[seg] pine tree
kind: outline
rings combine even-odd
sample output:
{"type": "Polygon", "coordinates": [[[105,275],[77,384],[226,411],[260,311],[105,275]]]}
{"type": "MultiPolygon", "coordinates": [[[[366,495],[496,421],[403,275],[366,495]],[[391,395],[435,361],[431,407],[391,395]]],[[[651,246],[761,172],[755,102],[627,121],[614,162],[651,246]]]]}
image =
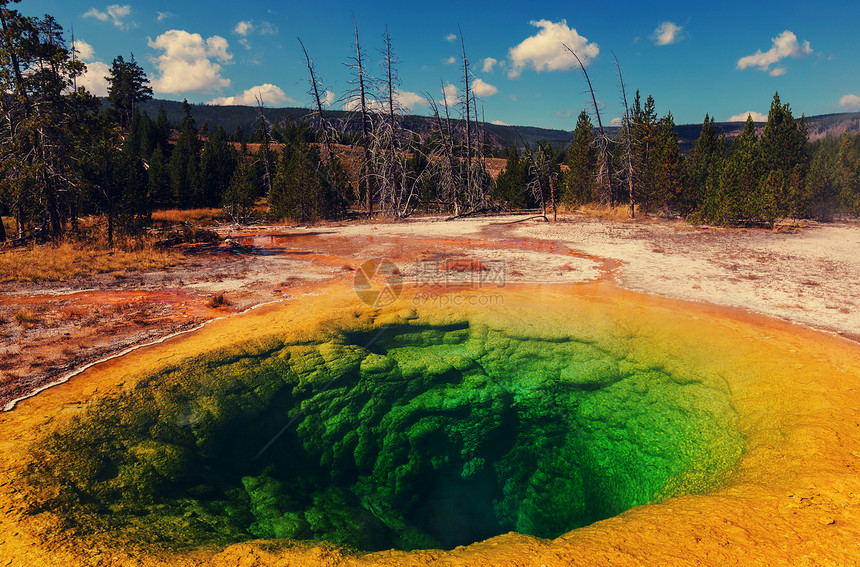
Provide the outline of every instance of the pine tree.
{"type": "Polygon", "coordinates": [[[243,151],[239,156],[237,165],[233,172],[228,185],[222,196],[222,206],[234,222],[245,222],[254,206],[257,189],[256,173],[251,166],[248,158],[243,151]]]}
{"type": "Polygon", "coordinates": [[[190,114],[190,106],[185,100],[183,104],[183,109],[185,115],[180,133],[172,152],[168,167],[174,204],[181,208],[189,208],[201,205],[202,193],[200,186],[199,161],[200,143],[194,121],[190,114]]]}
{"type": "Polygon", "coordinates": [[[860,152],[857,148],[857,142],[860,142],[860,134],[854,138],[846,132],[840,137],[836,163],[836,180],[838,187],[838,200],[840,209],[854,215],[860,215],[860,152]]]}
{"type": "Polygon", "coordinates": [[[715,122],[713,118],[706,114],[700,134],[689,157],[686,161],[686,187],[678,205],[681,214],[688,215],[701,208],[710,194],[716,190],[719,174],[722,168],[723,146],[716,132],[715,122]]]}
{"type": "Polygon", "coordinates": [[[658,200],[656,188],[656,156],[654,151],[659,130],[654,98],[649,95],[645,103],[644,107],[640,107],[640,99],[638,90],[634,100],[634,107],[632,115],[632,130],[634,154],[634,169],[637,178],[635,181],[637,201],[648,208],[654,208],[658,200]]]}
{"type": "Polygon", "coordinates": [[[121,128],[128,128],[136,109],[136,104],[152,98],[152,89],[149,85],[148,78],[143,70],[136,62],[132,53],[130,61],[126,62],[122,56],[117,56],[113,61],[108,80],[108,100],[117,116],[121,128]]]}
{"type": "Polygon", "coordinates": [[[235,150],[227,142],[227,136],[220,124],[213,132],[203,147],[200,162],[202,194],[202,205],[206,207],[217,207],[221,202],[223,194],[227,189],[237,165],[237,158],[235,150]]]}
{"type": "MultiPolygon", "coordinates": [[[[719,181],[714,190],[708,194],[703,205],[703,217],[707,220],[721,224],[729,224],[761,218],[762,213],[766,214],[766,207],[763,203],[760,184],[764,170],[764,164],[756,137],[755,126],[750,116],[748,117],[742,134],[734,142],[730,156],[726,159],[719,175],[719,181]]],[[[773,178],[772,182],[779,181],[773,178]]]]}
{"type": "Polygon", "coordinates": [[[664,210],[667,217],[671,210],[677,210],[683,193],[683,170],[682,157],[678,143],[673,116],[671,112],[659,121],[652,162],[653,171],[651,176],[654,186],[655,204],[664,210]]]}
{"type": "Polygon", "coordinates": [[[149,159],[148,180],[147,185],[153,208],[167,208],[171,206],[176,206],[171,188],[171,180],[166,162],[161,145],[156,145],[149,159]]]}
{"type": "Polygon", "coordinates": [[[596,201],[596,180],[597,158],[594,146],[595,137],[594,129],[587,112],[583,109],[578,118],[571,145],[568,149],[566,163],[569,169],[565,176],[565,190],[562,196],[562,201],[569,206],[574,206],[596,201]]]}

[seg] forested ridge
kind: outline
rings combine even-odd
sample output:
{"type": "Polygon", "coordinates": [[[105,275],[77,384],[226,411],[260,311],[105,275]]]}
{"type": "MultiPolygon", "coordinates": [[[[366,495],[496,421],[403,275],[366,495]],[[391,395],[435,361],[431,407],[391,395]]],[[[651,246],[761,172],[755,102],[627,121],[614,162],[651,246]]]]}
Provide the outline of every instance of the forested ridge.
{"type": "Polygon", "coordinates": [[[149,80],[132,55],[115,57],[110,71],[108,97],[103,101],[75,84],[85,68],[52,16],[28,17],[11,8],[15,0],[0,0],[0,137],[0,241],[58,240],[69,233],[85,239],[98,226],[112,246],[116,234],[139,234],[150,225],[154,209],[222,208],[234,222],[263,217],[309,222],[358,214],[405,217],[418,212],[444,212],[455,216],[493,210],[540,208],[544,214],[595,202],[699,222],[722,224],[772,223],[785,218],[833,219],[834,215],[860,215],[860,135],[847,133],[810,142],[806,119],[795,117],[789,105],[774,94],[766,124],[757,126],[749,118],[740,135],[726,135],[708,114],[690,151],[682,152],[672,114],[658,115],[654,99],[635,94],[620,128],[596,128],[586,110],[579,115],[570,145],[541,140],[502,145],[479,118],[478,100],[469,89],[472,73],[461,35],[462,96],[453,103],[426,95],[432,114],[419,120],[407,116],[397,102],[397,61],[389,35],[384,36],[382,77],[370,77],[357,26],[349,63],[354,80],[344,98],[348,112],[331,113],[320,101],[321,77],[306,50],[311,111],[275,118],[262,99],[254,111],[253,127],[227,130],[220,124],[198,123],[193,106],[183,102],[181,116],[171,120],[162,105],[153,113],[149,80]],[[487,157],[506,157],[506,169],[494,179],[487,171],[487,157]]]}

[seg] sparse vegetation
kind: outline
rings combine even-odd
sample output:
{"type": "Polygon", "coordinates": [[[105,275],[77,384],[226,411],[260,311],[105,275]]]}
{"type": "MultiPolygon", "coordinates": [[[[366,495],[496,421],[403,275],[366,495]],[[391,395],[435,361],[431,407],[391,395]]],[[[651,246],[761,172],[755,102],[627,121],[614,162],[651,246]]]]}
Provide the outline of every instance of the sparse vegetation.
{"type": "Polygon", "coordinates": [[[19,325],[26,328],[32,326],[38,322],[37,318],[29,309],[23,308],[16,312],[14,318],[15,322],[19,325]]]}
{"type": "Polygon", "coordinates": [[[58,244],[47,244],[7,250],[0,252],[0,282],[12,282],[65,281],[72,278],[89,276],[93,274],[128,272],[151,269],[158,269],[177,264],[182,259],[182,255],[175,251],[156,250],[151,244],[145,244],[126,250],[95,247],[89,244],[75,241],[64,241],[58,244]]]}

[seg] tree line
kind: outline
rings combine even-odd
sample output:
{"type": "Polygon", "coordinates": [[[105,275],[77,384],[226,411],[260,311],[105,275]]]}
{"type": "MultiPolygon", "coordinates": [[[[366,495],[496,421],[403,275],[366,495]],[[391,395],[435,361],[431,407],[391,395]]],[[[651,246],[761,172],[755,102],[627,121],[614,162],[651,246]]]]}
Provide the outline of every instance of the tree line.
{"type": "Polygon", "coordinates": [[[732,139],[717,134],[713,119],[707,116],[690,156],[681,154],[671,113],[658,117],[653,96],[642,102],[638,90],[626,111],[618,134],[611,140],[603,129],[595,97],[596,128],[585,110],[579,115],[571,146],[557,150],[545,143],[508,148],[506,169],[493,181],[485,167],[491,144],[478,119],[479,105],[461,31],[461,75],[457,96],[449,96],[442,81],[443,98],[424,93],[431,110],[432,131],[419,133],[404,127],[396,58],[390,34],[383,33],[380,65],[372,65],[356,30],[349,65],[352,88],[340,98],[351,114],[334,119],[323,102],[326,86],[303,43],[312,113],[308,122],[270,124],[260,98],[255,130],[248,136],[240,129],[228,135],[221,126],[197,125],[186,101],[182,124],[170,124],[162,107],[154,119],[138,107],[153,95],[146,75],[133,57],[116,56],[110,70],[106,102],[76,85],[85,68],[52,16],[26,17],[10,7],[18,0],[0,0],[0,215],[14,217],[16,234],[8,235],[0,222],[0,240],[42,237],[56,240],[68,232],[86,235],[81,218],[102,217],[111,246],[116,232],[135,233],[150,225],[153,209],[221,207],[236,221],[247,220],[263,197],[271,217],[305,222],[343,217],[349,210],[403,217],[418,211],[442,211],[454,216],[501,208],[555,208],[597,202],[615,206],[629,202],[644,210],[718,224],[773,222],[783,217],[831,218],[835,213],[860,214],[860,135],[808,143],[804,119],[797,120],[776,93],[763,131],[748,119],[742,134],[732,139]]]}

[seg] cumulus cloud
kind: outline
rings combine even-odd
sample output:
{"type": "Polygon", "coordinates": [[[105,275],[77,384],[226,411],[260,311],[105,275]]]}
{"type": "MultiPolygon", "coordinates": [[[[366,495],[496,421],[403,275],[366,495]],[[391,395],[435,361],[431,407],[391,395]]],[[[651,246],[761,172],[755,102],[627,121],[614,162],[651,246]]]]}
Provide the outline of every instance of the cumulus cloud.
{"type": "Polygon", "coordinates": [[[664,46],[679,42],[683,39],[683,27],[677,25],[673,22],[669,21],[664,21],[654,31],[650,38],[659,46],[664,46]]]}
{"type": "Polygon", "coordinates": [[[453,64],[457,62],[457,58],[453,56],[451,56],[443,60],[443,64],[449,65],[453,64]]]}
{"type": "Polygon", "coordinates": [[[499,63],[497,59],[491,57],[483,58],[482,67],[482,73],[491,73],[495,65],[499,63]]]}
{"type": "Polygon", "coordinates": [[[77,58],[84,61],[91,60],[95,53],[94,49],[91,44],[79,39],[76,39],[72,46],[77,52],[77,58]]]}
{"type": "Polygon", "coordinates": [[[94,7],[83,14],[83,17],[92,17],[104,22],[110,21],[112,24],[121,29],[127,29],[134,26],[134,23],[125,20],[131,15],[131,6],[114,4],[106,7],[105,10],[99,10],[94,7]]]}
{"type": "Polygon", "coordinates": [[[85,63],[86,69],[84,73],[76,79],[78,87],[84,87],[91,93],[97,96],[107,96],[108,92],[108,84],[107,77],[110,72],[110,66],[100,61],[94,61],[95,51],[91,44],[81,39],[76,39],[72,46],[77,52],[77,58],[85,63]]]}
{"type": "MultiPolygon", "coordinates": [[[[402,109],[408,110],[420,106],[424,106],[428,103],[424,97],[416,93],[408,91],[397,91],[395,94],[395,103],[402,109]]],[[[369,108],[378,112],[388,112],[387,100],[367,100],[369,108]]],[[[360,107],[360,102],[358,97],[353,97],[345,102],[343,106],[343,110],[348,111],[357,111],[360,107]]],[[[331,92],[331,102],[334,102],[334,94],[331,92]]],[[[328,99],[328,90],[326,97],[328,99]]]]}
{"type": "Polygon", "coordinates": [[[472,90],[475,95],[479,97],[488,97],[498,93],[498,89],[494,86],[486,82],[479,78],[475,78],[471,85],[472,90]]]}
{"type": "Polygon", "coordinates": [[[193,34],[183,30],[174,29],[161,34],[154,40],[148,40],[149,47],[164,52],[154,60],[159,75],[151,81],[154,92],[165,93],[196,92],[203,93],[217,91],[230,86],[231,81],[221,76],[222,66],[218,63],[229,63],[233,57],[228,51],[229,45],[225,37],[213,36],[204,40],[200,34],[193,34]]]}
{"type": "Polygon", "coordinates": [[[268,106],[276,106],[286,104],[296,104],[296,101],[285,94],[283,90],[275,85],[269,83],[265,83],[248,89],[239,95],[227,97],[217,97],[209,101],[207,104],[224,106],[238,105],[249,106],[253,106],[257,105],[257,97],[261,98],[264,104],[268,106]]]}
{"type": "Polygon", "coordinates": [[[502,126],[509,126],[511,125],[500,120],[494,120],[490,123],[492,124],[502,126]]]}
{"type": "Polygon", "coordinates": [[[852,94],[848,94],[841,97],[839,105],[842,109],[855,111],[856,110],[860,110],[860,96],[852,94]]]}
{"type": "Polygon", "coordinates": [[[233,29],[233,33],[242,36],[246,36],[253,32],[254,26],[251,21],[239,21],[233,29]]]}
{"type": "Polygon", "coordinates": [[[456,85],[448,83],[442,90],[443,99],[437,102],[442,103],[446,103],[450,107],[456,105],[459,101],[458,89],[456,85]]]}
{"type": "Polygon", "coordinates": [[[748,116],[751,116],[754,122],[767,122],[768,116],[764,114],[758,112],[752,111],[748,111],[729,117],[725,122],[746,122],[748,116]]]}
{"type": "Polygon", "coordinates": [[[396,101],[401,107],[408,110],[427,105],[426,99],[422,96],[416,93],[407,91],[400,91],[396,93],[396,101]]]}
{"type": "Polygon", "coordinates": [[[771,66],[788,57],[799,59],[814,53],[808,41],[799,42],[796,35],[790,30],[786,30],[772,40],[772,47],[766,52],[758,50],[754,54],[743,57],[738,60],[736,68],[740,70],[755,67],[762,71],[767,72],[772,76],[780,76],[786,72],[786,68],[778,65],[771,70],[771,66]]]}
{"type": "Polygon", "coordinates": [[[108,84],[107,77],[110,73],[110,66],[100,61],[86,62],[86,69],[85,73],[77,78],[77,86],[85,88],[94,95],[104,97],[108,95],[108,84]]]}
{"type": "Polygon", "coordinates": [[[322,99],[321,103],[329,107],[334,103],[336,98],[335,93],[329,90],[326,90],[322,99]]]}
{"type": "Polygon", "coordinates": [[[174,16],[174,14],[170,12],[165,12],[157,11],[156,14],[156,19],[159,23],[165,20],[174,16]]]}
{"type": "Polygon", "coordinates": [[[623,122],[622,118],[618,117],[614,117],[616,118],[612,118],[610,122],[610,126],[615,127],[622,126],[623,122]]]}
{"type": "Polygon", "coordinates": [[[449,33],[445,38],[445,40],[449,42],[453,42],[457,39],[457,35],[453,33],[449,33]]]}
{"type": "Polygon", "coordinates": [[[530,21],[531,25],[541,29],[536,35],[527,38],[519,44],[509,49],[508,55],[511,65],[508,75],[511,79],[518,78],[523,70],[527,68],[532,68],[536,71],[568,71],[577,65],[574,58],[562,44],[566,45],[575,52],[586,66],[599,54],[599,48],[597,44],[589,42],[574,29],[568,27],[566,19],[556,23],[546,20],[530,21]]]}

